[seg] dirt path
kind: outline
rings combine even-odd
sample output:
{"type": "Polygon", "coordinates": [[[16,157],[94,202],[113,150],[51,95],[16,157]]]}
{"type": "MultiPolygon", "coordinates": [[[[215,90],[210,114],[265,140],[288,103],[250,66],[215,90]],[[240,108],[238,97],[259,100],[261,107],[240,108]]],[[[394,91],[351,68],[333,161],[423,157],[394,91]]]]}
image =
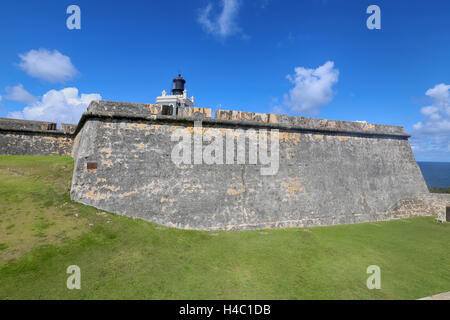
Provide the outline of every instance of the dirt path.
{"type": "Polygon", "coordinates": [[[419,299],[417,300],[450,300],[450,291],[448,292],[447,292],[431,296],[419,299]]]}

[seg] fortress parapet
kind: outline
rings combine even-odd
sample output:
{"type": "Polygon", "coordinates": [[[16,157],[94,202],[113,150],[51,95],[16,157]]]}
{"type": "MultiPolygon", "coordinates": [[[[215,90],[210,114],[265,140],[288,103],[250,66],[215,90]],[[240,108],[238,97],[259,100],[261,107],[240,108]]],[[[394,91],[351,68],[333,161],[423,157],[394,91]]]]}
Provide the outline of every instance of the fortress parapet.
{"type": "Polygon", "coordinates": [[[371,124],[364,122],[356,122],[333,120],[320,119],[274,114],[259,113],[229,110],[216,110],[215,114],[215,118],[211,118],[211,108],[188,107],[178,108],[178,114],[172,114],[168,115],[163,112],[163,106],[158,104],[146,104],[105,101],[94,101],[90,105],[87,111],[83,115],[80,124],[83,124],[87,118],[125,118],[137,120],[153,120],[179,122],[191,121],[192,122],[201,120],[203,124],[208,125],[218,124],[222,125],[265,128],[269,129],[300,130],[314,132],[319,132],[333,134],[355,134],[366,135],[387,136],[403,138],[408,138],[411,136],[406,133],[402,126],[396,126],[375,124],[371,124]]]}

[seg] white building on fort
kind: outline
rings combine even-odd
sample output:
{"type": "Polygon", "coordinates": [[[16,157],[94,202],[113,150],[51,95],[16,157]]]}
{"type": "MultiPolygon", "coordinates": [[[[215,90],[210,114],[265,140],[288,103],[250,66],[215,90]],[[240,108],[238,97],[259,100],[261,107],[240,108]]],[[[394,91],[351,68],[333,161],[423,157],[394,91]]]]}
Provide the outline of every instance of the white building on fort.
{"type": "Polygon", "coordinates": [[[179,73],[178,77],[173,79],[174,89],[172,89],[172,95],[167,95],[166,90],[162,91],[162,95],[156,98],[156,104],[163,105],[163,108],[169,106],[173,107],[172,114],[177,114],[178,108],[181,107],[194,107],[194,97],[188,98],[187,93],[185,86],[186,81],[179,73]]]}

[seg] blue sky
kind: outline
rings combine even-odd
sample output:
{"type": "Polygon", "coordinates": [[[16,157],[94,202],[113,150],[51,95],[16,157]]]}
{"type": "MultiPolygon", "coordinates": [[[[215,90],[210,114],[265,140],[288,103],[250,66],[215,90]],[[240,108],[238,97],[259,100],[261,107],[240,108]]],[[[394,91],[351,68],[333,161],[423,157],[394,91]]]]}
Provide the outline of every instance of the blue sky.
{"type": "Polygon", "coordinates": [[[58,121],[77,117],[89,99],[100,97],[105,100],[153,103],[162,90],[171,90],[171,80],[180,71],[187,80],[188,93],[195,96],[195,106],[269,113],[276,111],[289,114],[322,118],[397,125],[401,125],[414,136],[411,141],[417,161],[450,161],[450,0],[415,1],[314,0],[292,1],[259,0],[127,1],[109,0],[31,1],[3,1],[0,5],[0,33],[2,40],[0,56],[0,117],[19,117],[58,121]],[[66,8],[73,3],[81,8],[81,30],[68,30],[66,8]],[[374,4],[381,8],[381,30],[369,30],[366,25],[368,6],[374,4]],[[43,55],[50,57],[51,66],[36,66],[35,58],[43,55]],[[60,64],[59,70],[46,70],[60,64]],[[75,87],[77,91],[62,90],[75,87]]]}

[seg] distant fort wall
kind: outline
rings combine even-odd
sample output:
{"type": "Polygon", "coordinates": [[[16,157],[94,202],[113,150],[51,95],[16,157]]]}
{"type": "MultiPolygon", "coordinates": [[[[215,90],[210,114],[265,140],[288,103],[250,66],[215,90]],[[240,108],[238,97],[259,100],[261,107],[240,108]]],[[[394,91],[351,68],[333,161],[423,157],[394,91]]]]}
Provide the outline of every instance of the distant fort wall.
{"type": "MultiPolygon", "coordinates": [[[[73,155],[75,162],[71,193],[73,200],[105,210],[128,216],[179,228],[209,230],[237,230],[343,224],[382,220],[417,215],[435,215],[442,212],[450,201],[449,197],[431,198],[408,141],[409,136],[402,127],[246,112],[217,110],[215,119],[211,118],[211,110],[203,108],[179,108],[177,115],[171,115],[160,105],[97,101],[91,103],[76,129],[73,155]],[[175,164],[170,157],[177,142],[170,138],[178,130],[194,134],[199,124],[202,137],[208,131],[216,136],[230,134],[238,139],[253,129],[260,135],[260,129],[279,130],[279,169],[275,175],[261,175],[262,164],[236,164],[175,164]]],[[[245,138],[246,150],[249,150],[249,140],[245,138]]]]}
{"type": "Polygon", "coordinates": [[[0,118],[0,155],[56,155],[60,156],[67,155],[71,155],[72,150],[73,138],[76,127],[76,125],[66,124],[62,124],[59,130],[57,128],[57,123],[50,122],[0,118]]]}

